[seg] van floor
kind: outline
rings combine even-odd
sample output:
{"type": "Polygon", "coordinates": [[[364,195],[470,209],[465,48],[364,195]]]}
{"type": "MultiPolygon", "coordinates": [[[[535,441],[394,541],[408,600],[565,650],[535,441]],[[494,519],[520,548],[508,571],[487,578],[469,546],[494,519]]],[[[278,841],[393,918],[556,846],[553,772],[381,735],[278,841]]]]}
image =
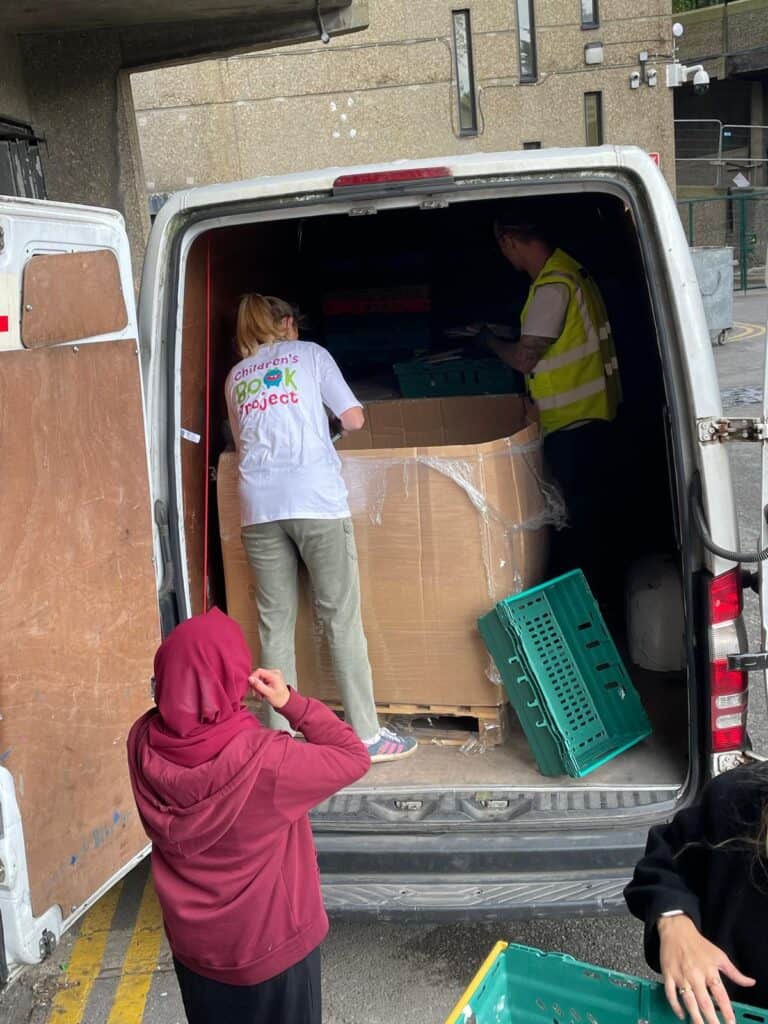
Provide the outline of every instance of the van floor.
{"type": "Polygon", "coordinates": [[[405,761],[376,764],[352,789],[376,792],[382,790],[428,788],[450,789],[479,786],[558,789],[579,787],[675,790],[683,784],[688,770],[687,729],[688,710],[685,686],[680,676],[646,672],[633,667],[631,674],[653,728],[649,738],[582,778],[546,777],[540,773],[521,728],[511,707],[508,735],[504,744],[474,753],[463,753],[458,746],[447,746],[424,739],[424,730],[420,732],[420,745],[415,755],[405,761]]]}

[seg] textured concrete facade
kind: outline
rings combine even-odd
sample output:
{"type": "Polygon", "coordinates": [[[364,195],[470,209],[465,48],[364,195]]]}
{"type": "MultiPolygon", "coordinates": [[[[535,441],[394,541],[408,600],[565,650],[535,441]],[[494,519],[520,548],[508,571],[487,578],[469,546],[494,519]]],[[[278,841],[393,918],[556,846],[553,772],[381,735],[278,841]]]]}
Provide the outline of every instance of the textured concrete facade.
{"type": "Polygon", "coordinates": [[[703,60],[708,71],[714,77],[723,78],[727,76],[768,70],[768,0],[730,0],[730,2],[685,13],[677,17],[686,30],[680,45],[680,58],[687,63],[696,63],[703,60]]]}
{"type": "Polygon", "coordinates": [[[534,0],[538,73],[536,82],[520,84],[516,0],[478,0],[461,5],[443,0],[375,0],[369,5],[370,28],[361,34],[333,40],[330,45],[310,44],[134,75],[132,80],[148,191],[163,192],[198,184],[292,172],[310,167],[339,166],[401,158],[521,148],[524,143],[540,142],[543,147],[585,145],[584,93],[602,92],[604,142],[631,143],[661,154],[662,166],[670,181],[674,178],[672,95],[664,84],[663,63],[656,63],[659,85],[630,89],[630,73],[640,70],[638,53],[669,54],[671,47],[671,0],[600,0],[600,26],[582,30],[580,0],[534,0]],[[475,135],[460,134],[451,12],[459,8],[470,11],[478,129],[475,135]],[[603,43],[603,64],[586,66],[584,46],[591,42],[603,43]]]}
{"type": "MultiPolygon", "coordinates": [[[[136,0],[132,4],[110,0],[73,0],[65,4],[9,4],[0,36],[0,114],[30,123],[49,143],[43,155],[49,198],[116,208],[125,215],[138,274],[150,221],[128,69],[192,60],[211,54],[253,51],[286,43],[320,38],[319,10],[323,26],[331,36],[357,31],[369,24],[366,0],[304,0],[172,0],[136,0]]],[[[210,64],[196,65],[202,75],[210,64]]],[[[196,150],[185,142],[185,149],[196,155],[196,150]]]]}
{"type": "Polygon", "coordinates": [[[5,33],[0,33],[0,116],[10,117],[16,120],[29,122],[30,116],[30,108],[24,78],[20,51],[17,36],[5,33]]]}

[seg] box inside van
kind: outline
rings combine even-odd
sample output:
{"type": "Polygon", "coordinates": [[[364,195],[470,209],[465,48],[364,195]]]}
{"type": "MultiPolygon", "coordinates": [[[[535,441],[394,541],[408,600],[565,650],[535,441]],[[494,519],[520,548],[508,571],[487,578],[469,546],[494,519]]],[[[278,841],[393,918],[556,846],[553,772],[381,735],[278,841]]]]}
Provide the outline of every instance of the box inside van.
{"type": "MultiPolygon", "coordinates": [[[[413,680],[413,703],[421,706],[420,751],[406,763],[376,767],[356,788],[374,794],[385,788],[413,791],[486,786],[620,790],[623,806],[647,802],[649,791],[671,795],[684,783],[688,762],[688,704],[682,663],[683,617],[655,623],[658,631],[677,630],[670,642],[678,657],[658,672],[630,660],[629,626],[653,631],[653,612],[630,597],[639,566],[662,565],[681,599],[681,576],[666,433],[668,413],[656,322],[636,219],[624,198],[585,183],[578,190],[519,199],[509,192],[492,198],[399,206],[395,200],[375,207],[370,196],[356,199],[361,206],[324,212],[281,209],[272,214],[235,216],[197,233],[180,270],[181,295],[176,325],[185,557],[191,612],[213,603],[233,609],[254,646],[257,616],[244,574],[225,581],[221,534],[232,537],[231,499],[222,524],[215,475],[228,444],[223,382],[238,358],[233,341],[239,297],[251,291],[286,298],[299,306],[306,319],[301,336],[329,348],[356,394],[375,412],[413,392],[406,369],[427,370],[433,392],[446,368],[481,364],[484,382],[479,390],[476,376],[449,384],[450,396],[473,395],[476,408],[506,401],[513,407],[525,390],[524,381],[469,340],[457,340],[456,328],[482,320],[517,330],[530,281],[502,259],[494,238],[493,219],[522,208],[525,217],[549,226],[552,240],[591,271],[606,301],[616,341],[624,396],[614,431],[616,460],[600,469],[610,480],[612,531],[602,552],[624,600],[610,610],[610,625],[653,726],[652,737],[583,779],[543,779],[514,714],[503,707],[503,743],[462,745],[450,739],[451,723],[436,709],[439,705],[479,703],[461,699],[463,663],[457,655],[454,672],[441,663],[445,696],[439,701],[440,679],[431,679],[431,707],[418,693],[418,680],[413,680]],[[188,441],[183,438],[208,438],[208,446],[188,441]],[[447,361],[424,361],[445,353],[447,361]]],[[[376,694],[401,727],[408,724],[388,695],[396,689],[401,708],[408,711],[408,683],[386,677],[406,668],[394,658],[374,663],[376,694]]],[[[451,441],[455,445],[478,441],[471,421],[456,408],[451,441]]],[[[301,688],[315,693],[311,662],[299,652],[301,688]]],[[[430,417],[429,379],[412,414],[430,417]]],[[[474,607],[474,619],[507,594],[497,591],[474,607]]],[[[495,434],[481,439],[489,442],[512,432],[499,416],[495,434]]],[[[542,582],[543,565],[527,583],[542,582]]],[[[479,584],[485,571],[479,563],[473,568],[479,584]]],[[[376,577],[363,582],[375,590],[376,577]]]]}

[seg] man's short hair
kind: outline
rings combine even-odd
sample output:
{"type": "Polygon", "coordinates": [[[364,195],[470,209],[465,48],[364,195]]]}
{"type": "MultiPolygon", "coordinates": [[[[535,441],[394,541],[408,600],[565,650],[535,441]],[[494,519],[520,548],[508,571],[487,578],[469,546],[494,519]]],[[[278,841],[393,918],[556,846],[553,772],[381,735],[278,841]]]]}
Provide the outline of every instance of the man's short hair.
{"type": "Polygon", "coordinates": [[[521,241],[547,241],[547,234],[538,224],[527,221],[514,221],[497,218],[493,223],[494,235],[497,241],[509,234],[521,241]]]}
{"type": "Polygon", "coordinates": [[[306,327],[306,319],[298,307],[294,304],[275,296],[265,296],[274,316],[277,320],[281,320],[285,317],[293,318],[299,327],[306,327]]]}

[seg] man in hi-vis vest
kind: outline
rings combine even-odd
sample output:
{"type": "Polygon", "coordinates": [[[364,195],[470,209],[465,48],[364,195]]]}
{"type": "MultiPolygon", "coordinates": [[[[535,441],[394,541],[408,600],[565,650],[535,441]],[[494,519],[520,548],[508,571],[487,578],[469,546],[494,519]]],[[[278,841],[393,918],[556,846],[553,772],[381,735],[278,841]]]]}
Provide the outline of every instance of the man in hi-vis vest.
{"type": "Polygon", "coordinates": [[[538,409],[543,436],[545,458],[567,504],[569,526],[555,535],[550,566],[551,574],[581,567],[598,595],[607,597],[601,552],[608,539],[611,517],[608,487],[613,474],[610,424],[615,419],[622,394],[614,343],[603,298],[589,272],[563,250],[552,246],[539,228],[531,224],[494,223],[494,230],[501,253],[515,269],[526,273],[533,280],[521,317],[520,340],[509,343],[486,328],[481,339],[500,359],[526,376],[528,394],[538,409]]]}

